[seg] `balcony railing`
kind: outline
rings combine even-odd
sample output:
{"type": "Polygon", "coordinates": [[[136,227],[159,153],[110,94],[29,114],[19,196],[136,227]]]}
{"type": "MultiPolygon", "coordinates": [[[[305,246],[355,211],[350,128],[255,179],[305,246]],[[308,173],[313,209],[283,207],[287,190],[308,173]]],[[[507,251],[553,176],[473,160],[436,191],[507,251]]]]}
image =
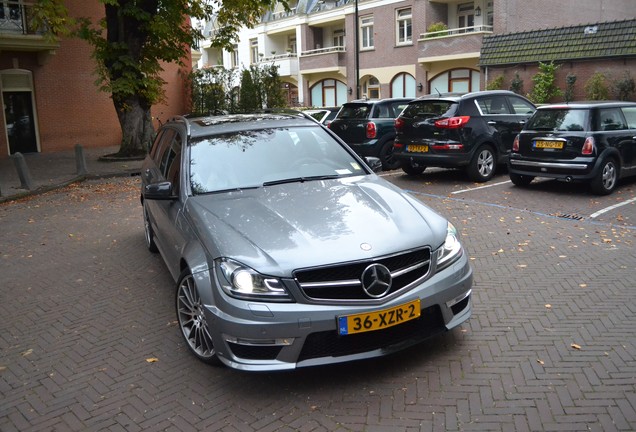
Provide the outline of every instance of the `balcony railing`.
{"type": "Polygon", "coordinates": [[[296,7],[292,7],[289,11],[283,11],[275,12],[271,14],[271,19],[272,21],[290,17],[296,15],[296,11],[297,9],[296,7]]]}
{"type": "Polygon", "coordinates": [[[305,56],[321,54],[337,52],[345,52],[345,47],[343,46],[333,46],[331,47],[327,47],[304,51],[301,54],[301,56],[305,56]]]}
{"type": "Polygon", "coordinates": [[[455,28],[439,31],[423,33],[419,35],[419,40],[451,36],[481,32],[492,32],[493,27],[488,25],[480,25],[478,26],[455,28]]]}
{"type": "Polygon", "coordinates": [[[43,31],[33,29],[32,21],[33,13],[33,4],[18,0],[4,0],[0,2],[0,33],[7,33],[27,35],[28,34],[42,34],[43,31]]]}
{"type": "Polygon", "coordinates": [[[268,62],[285,59],[291,58],[295,58],[297,57],[297,53],[289,52],[288,53],[282,54],[272,54],[274,55],[260,57],[258,61],[261,62],[268,62]]]}

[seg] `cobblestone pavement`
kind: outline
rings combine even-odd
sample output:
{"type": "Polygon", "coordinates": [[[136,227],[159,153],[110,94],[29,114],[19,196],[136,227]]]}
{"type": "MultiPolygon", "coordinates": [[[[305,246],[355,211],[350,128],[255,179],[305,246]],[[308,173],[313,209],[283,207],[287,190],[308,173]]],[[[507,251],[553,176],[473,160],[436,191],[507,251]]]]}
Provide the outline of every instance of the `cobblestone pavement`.
{"type": "Polygon", "coordinates": [[[191,356],[181,341],[175,321],[173,283],[160,258],[145,249],[136,177],[76,183],[67,188],[0,205],[0,431],[292,431],[490,431],[636,430],[636,231],[533,214],[526,211],[422,195],[418,197],[451,219],[460,229],[475,270],[474,316],[461,327],[404,352],[383,359],[280,373],[251,374],[205,365],[191,356]]]}

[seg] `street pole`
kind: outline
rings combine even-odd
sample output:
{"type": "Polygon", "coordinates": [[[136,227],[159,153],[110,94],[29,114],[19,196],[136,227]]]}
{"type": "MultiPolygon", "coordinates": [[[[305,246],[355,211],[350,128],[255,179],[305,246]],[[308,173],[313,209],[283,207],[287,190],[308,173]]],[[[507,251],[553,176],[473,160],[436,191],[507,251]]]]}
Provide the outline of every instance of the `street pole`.
{"type": "Polygon", "coordinates": [[[354,19],[354,30],[355,48],[354,65],[355,73],[354,80],[355,78],[356,95],[356,99],[360,99],[359,71],[359,17],[358,0],[355,0],[354,19]]]}

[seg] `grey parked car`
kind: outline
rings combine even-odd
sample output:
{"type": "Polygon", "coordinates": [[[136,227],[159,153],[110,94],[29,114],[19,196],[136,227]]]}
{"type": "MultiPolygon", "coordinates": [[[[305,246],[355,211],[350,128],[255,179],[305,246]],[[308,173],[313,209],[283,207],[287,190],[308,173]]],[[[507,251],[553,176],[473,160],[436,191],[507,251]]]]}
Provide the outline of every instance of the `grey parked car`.
{"type": "Polygon", "coordinates": [[[160,252],[176,283],[176,309],[180,331],[191,352],[201,360],[249,371],[277,370],[362,359],[389,354],[459,325],[471,316],[472,269],[453,225],[410,195],[377,176],[367,164],[325,127],[299,113],[273,113],[202,118],[174,118],[161,128],[142,169],[142,200],[147,248],[160,252]]]}

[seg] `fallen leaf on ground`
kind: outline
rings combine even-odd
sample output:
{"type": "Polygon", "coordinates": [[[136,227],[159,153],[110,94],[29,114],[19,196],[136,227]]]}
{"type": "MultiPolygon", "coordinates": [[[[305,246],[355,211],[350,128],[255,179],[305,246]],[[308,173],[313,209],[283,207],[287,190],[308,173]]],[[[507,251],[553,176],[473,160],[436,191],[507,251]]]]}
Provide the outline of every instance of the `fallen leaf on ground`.
{"type": "Polygon", "coordinates": [[[160,360],[157,358],[152,357],[154,358],[148,358],[147,357],[146,362],[151,363],[157,362],[160,360]]]}
{"type": "Polygon", "coordinates": [[[571,346],[573,349],[580,350],[581,348],[581,346],[577,344],[573,343],[572,342],[571,346]]]}

